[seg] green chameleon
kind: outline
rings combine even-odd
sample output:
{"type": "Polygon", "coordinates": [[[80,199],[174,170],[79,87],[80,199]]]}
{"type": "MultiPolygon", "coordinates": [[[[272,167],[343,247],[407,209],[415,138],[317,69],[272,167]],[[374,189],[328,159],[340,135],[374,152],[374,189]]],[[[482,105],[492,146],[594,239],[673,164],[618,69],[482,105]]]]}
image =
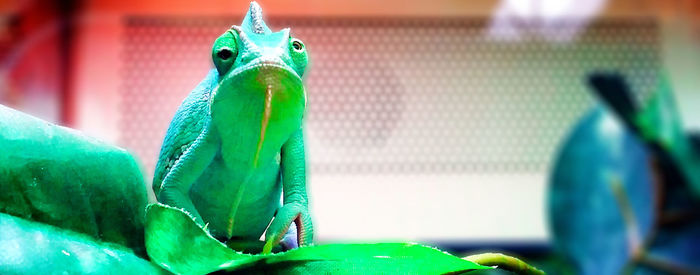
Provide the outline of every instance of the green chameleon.
{"type": "Polygon", "coordinates": [[[182,209],[189,213],[197,223],[207,229],[216,238],[227,242],[256,243],[265,231],[264,253],[269,253],[276,245],[303,246],[311,244],[313,236],[312,222],[308,210],[302,121],[306,105],[306,92],[301,80],[308,63],[306,48],[301,40],[291,37],[289,28],[273,33],[264,23],[260,6],[253,1],[240,27],[234,25],[214,42],[212,56],[215,67],[181,104],[168,128],[160,153],[153,180],[153,188],[159,202],[182,209]],[[289,230],[292,223],[296,223],[297,233],[289,230]]]}

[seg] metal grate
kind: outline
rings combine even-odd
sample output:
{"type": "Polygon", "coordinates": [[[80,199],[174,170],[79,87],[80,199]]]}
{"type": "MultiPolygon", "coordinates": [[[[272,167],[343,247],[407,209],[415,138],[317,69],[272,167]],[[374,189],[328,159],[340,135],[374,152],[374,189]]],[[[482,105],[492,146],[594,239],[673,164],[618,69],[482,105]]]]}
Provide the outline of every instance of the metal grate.
{"type": "MultiPolygon", "coordinates": [[[[290,26],[293,35],[303,40],[310,50],[311,68],[306,80],[309,97],[307,120],[307,143],[312,173],[544,173],[562,138],[572,124],[593,102],[582,77],[594,69],[616,69],[626,74],[641,99],[654,89],[659,66],[659,31],[655,22],[647,20],[614,20],[594,23],[572,43],[560,44],[533,39],[516,42],[499,41],[486,36],[488,20],[465,18],[269,18],[268,23],[273,30],[290,26]]],[[[121,143],[138,154],[151,174],[167,126],[181,100],[205,75],[210,66],[211,43],[231,25],[240,23],[241,18],[180,18],[130,17],[124,20],[123,84],[121,88],[121,143]]]]}

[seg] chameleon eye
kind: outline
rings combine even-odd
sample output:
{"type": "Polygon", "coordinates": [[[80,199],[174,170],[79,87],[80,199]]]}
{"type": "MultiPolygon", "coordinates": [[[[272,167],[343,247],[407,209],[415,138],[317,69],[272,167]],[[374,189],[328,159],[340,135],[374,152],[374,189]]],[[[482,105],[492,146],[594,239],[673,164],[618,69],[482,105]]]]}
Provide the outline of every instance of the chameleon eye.
{"type": "Polygon", "coordinates": [[[292,42],[292,46],[295,51],[299,52],[303,52],[304,48],[304,47],[303,43],[299,40],[297,39],[293,39],[292,42]]]}
{"type": "Polygon", "coordinates": [[[227,48],[223,48],[217,52],[217,55],[220,59],[225,60],[226,60],[232,57],[233,54],[231,50],[227,48]]]}
{"type": "Polygon", "coordinates": [[[234,63],[238,53],[237,44],[238,35],[237,32],[229,31],[221,35],[214,43],[211,53],[211,57],[214,64],[216,68],[220,75],[224,74],[230,70],[234,63]]]}
{"type": "Polygon", "coordinates": [[[289,43],[289,49],[290,55],[293,61],[293,66],[298,75],[301,76],[304,74],[308,61],[307,51],[302,41],[298,39],[294,38],[290,38],[289,43]]]}

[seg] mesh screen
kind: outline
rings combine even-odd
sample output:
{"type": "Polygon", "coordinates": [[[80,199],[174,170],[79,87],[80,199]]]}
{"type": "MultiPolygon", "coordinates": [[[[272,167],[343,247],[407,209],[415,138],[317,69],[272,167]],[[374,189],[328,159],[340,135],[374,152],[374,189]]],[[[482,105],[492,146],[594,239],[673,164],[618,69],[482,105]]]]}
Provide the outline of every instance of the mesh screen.
{"type": "MultiPolygon", "coordinates": [[[[462,18],[311,18],[268,18],[268,24],[274,30],[284,27],[292,27],[292,35],[303,40],[309,49],[311,64],[306,79],[309,100],[306,127],[309,160],[311,173],[542,173],[546,171],[559,143],[569,128],[594,102],[585,84],[584,76],[594,69],[614,69],[623,72],[641,99],[654,89],[659,65],[659,31],[655,22],[646,20],[603,21],[595,23],[571,43],[552,43],[534,38],[513,42],[495,40],[487,36],[488,21],[484,19],[462,18]]],[[[241,18],[184,18],[130,17],[125,20],[121,97],[120,142],[139,156],[151,175],[167,127],[178,105],[211,68],[210,53],[213,41],[231,25],[240,23],[241,18]]]]}

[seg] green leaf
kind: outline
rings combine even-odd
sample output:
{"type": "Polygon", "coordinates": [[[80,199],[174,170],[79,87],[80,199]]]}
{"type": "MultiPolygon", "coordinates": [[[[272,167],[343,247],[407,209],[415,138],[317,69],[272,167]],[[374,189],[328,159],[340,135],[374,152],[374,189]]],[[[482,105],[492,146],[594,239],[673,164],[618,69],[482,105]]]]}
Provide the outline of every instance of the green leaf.
{"type": "Polygon", "coordinates": [[[700,156],[693,147],[689,137],[684,130],[682,120],[676,104],[668,75],[662,75],[654,95],[650,98],[645,107],[639,114],[636,119],[636,123],[640,130],[643,138],[660,146],[662,150],[668,152],[683,176],[684,176],[696,197],[700,196],[700,156]]]}
{"type": "Polygon", "coordinates": [[[202,274],[220,270],[232,272],[253,273],[268,272],[278,274],[314,273],[335,274],[360,273],[419,273],[428,274],[461,273],[479,269],[491,269],[423,245],[402,243],[356,244],[334,244],[303,247],[282,253],[263,255],[254,255],[235,252],[216,240],[194,222],[188,214],[179,209],[159,204],[153,204],[148,207],[146,217],[146,249],[152,261],[177,274],[202,274]]]}
{"type": "Polygon", "coordinates": [[[472,262],[461,259],[436,249],[417,244],[407,243],[379,243],[375,244],[333,244],[305,247],[260,258],[255,262],[243,264],[226,269],[230,271],[257,272],[267,272],[281,274],[312,274],[316,273],[329,274],[391,274],[395,273],[428,274],[460,273],[480,269],[488,269],[489,267],[481,266],[472,262]]]}
{"type": "Polygon", "coordinates": [[[100,240],[125,246],[145,257],[143,234],[145,209],[147,201],[146,190],[142,174],[134,158],[125,150],[86,136],[72,129],[57,126],[15,110],[0,105],[0,191],[0,212],[30,220],[85,234],[100,240]]]}
{"type": "Polygon", "coordinates": [[[126,270],[131,274],[166,274],[166,272],[150,262],[135,255],[132,251],[121,246],[110,243],[101,242],[89,236],[72,231],[0,213],[0,273],[6,274],[123,274],[126,270]]]}
{"type": "Polygon", "coordinates": [[[150,204],[146,211],[146,227],[145,231],[146,249],[152,261],[175,273],[182,274],[203,274],[215,271],[238,262],[249,262],[254,260],[254,256],[233,251],[212,237],[194,222],[190,216],[181,210],[160,204],[150,204]]]}

